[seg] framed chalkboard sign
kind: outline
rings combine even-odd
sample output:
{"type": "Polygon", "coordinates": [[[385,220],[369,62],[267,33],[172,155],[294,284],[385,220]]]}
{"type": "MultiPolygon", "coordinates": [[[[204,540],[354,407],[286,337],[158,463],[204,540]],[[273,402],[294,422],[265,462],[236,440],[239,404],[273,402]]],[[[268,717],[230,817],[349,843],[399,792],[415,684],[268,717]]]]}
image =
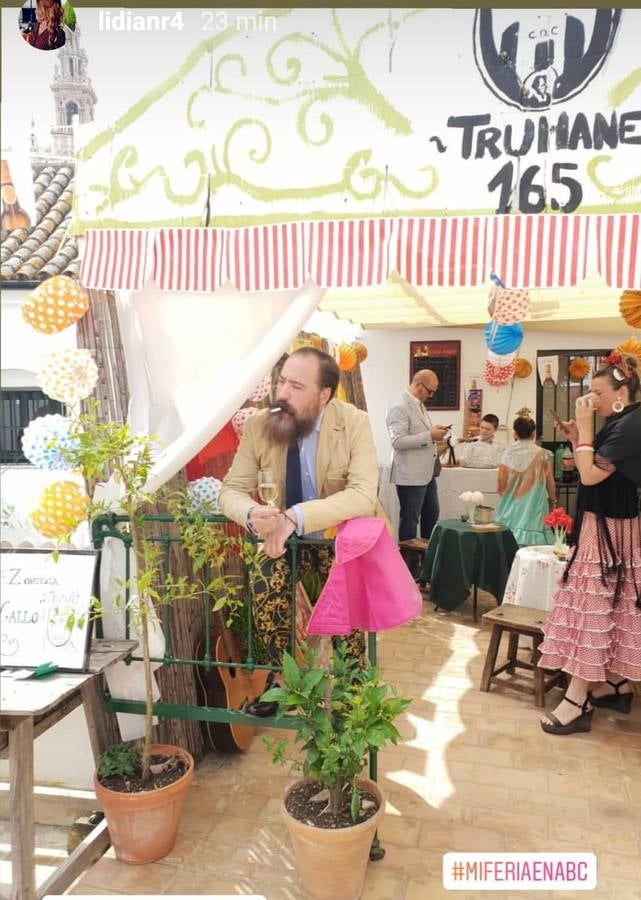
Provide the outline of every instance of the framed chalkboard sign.
{"type": "Polygon", "coordinates": [[[423,369],[431,369],[439,378],[439,388],[426,405],[430,411],[437,410],[458,410],[460,406],[460,369],[461,341],[412,341],[410,345],[410,381],[417,372],[423,369]]]}
{"type": "Polygon", "coordinates": [[[91,628],[90,614],[96,564],[97,551],[61,550],[56,560],[50,550],[0,550],[0,567],[2,587],[2,598],[0,602],[0,665],[4,667],[37,667],[46,663],[53,663],[62,671],[86,671],[91,628]]]}

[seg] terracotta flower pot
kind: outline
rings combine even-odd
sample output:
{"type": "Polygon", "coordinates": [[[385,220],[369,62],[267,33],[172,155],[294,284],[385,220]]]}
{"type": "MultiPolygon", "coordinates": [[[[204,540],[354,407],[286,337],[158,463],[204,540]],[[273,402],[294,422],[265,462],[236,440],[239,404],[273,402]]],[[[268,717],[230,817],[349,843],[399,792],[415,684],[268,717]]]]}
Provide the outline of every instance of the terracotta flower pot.
{"type": "Polygon", "coordinates": [[[152,745],[152,754],[157,755],[176,756],[184,762],[187,768],[184,774],[176,781],[159,789],[130,794],[111,790],[104,787],[94,775],[94,787],[97,798],[106,816],[111,841],[118,859],[129,864],[146,864],[161,858],[171,851],[175,842],[183,798],[193,778],[194,761],[190,753],[184,749],[170,745],[152,745]]]}
{"type": "Polygon", "coordinates": [[[378,800],[378,808],[375,814],[363,822],[346,828],[326,829],[308,825],[297,820],[286,809],[286,801],[291,791],[310,779],[300,779],[286,790],[281,807],[281,812],[287,826],[292,842],[302,883],[309,896],[315,900],[357,900],[361,896],[372,840],[384,811],[385,800],[378,784],[362,777],[359,782],[363,790],[371,792],[378,800]]]}

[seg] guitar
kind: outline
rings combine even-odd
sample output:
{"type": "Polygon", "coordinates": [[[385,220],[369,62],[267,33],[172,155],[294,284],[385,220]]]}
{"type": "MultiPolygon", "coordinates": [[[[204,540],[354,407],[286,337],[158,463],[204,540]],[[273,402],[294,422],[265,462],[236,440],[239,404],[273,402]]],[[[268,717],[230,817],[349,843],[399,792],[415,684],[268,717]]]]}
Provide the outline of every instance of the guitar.
{"type": "MultiPolygon", "coordinates": [[[[217,611],[214,616],[214,650],[213,655],[215,662],[224,664],[207,670],[200,666],[196,666],[197,674],[197,695],[200,704],[205,706],[240,710],[249,702],[260,696],[264,692],[268,672],[261,670],[251,672],[233,665],[242,661],[235,638],[226,625],[221,612],[217,611]]],[[[218,752],[233,752],[246,751],[251,746],[256,730],[255,726],[213,722],[205,721],[203,725],[211,746],[218,752]]],[[[205,635],[198,640],[195,652],[197,660],[204,656],[205,635]]]]}

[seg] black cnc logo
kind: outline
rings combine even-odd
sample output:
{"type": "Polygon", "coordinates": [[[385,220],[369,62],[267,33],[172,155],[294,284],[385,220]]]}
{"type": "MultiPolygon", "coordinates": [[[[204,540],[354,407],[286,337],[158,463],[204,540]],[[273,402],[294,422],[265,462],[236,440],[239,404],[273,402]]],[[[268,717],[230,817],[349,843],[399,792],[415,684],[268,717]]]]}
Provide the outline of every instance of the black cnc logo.
{"type": "Polygon", "coordinates": [[[477,9],[474,22],[474,51],[476,64],[487,87],[505,103],[523,110],[543,110],[574,97],[583,90],[600,70],[611,48],[619,25],[621,10],[607,9],[566,11],[548,10],[537,16],[534,12],[531,18],[538,23],[531,28],[519,21],[514,21],[499,34],[495,34],[492,9],[477,9]]]}

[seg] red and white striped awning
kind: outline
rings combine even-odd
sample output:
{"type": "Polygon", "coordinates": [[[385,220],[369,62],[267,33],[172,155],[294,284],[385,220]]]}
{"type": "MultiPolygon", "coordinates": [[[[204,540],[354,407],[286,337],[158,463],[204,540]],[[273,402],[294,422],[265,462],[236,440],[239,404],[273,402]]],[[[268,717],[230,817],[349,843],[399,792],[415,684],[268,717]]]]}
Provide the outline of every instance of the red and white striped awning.
{"type": "Polygon", "coordinates": [[[426,218],[386,218],[289,223],[238,228],[166,228],[146,230],[91,230],[86,233],[80,279],[86,288],[137,290],[151,277],[162,290],[212,292],[229,282],[242,292],[300,289],[309,279],[324,288],[357,288],[383,284],[393,271],[417,287],[477,286],[483,284],[494,270],[508,287],[573,287],[597,268],[609,287],[639,289],[641,285],[640,214],[615,215],[521,215],[426,218]]]}

